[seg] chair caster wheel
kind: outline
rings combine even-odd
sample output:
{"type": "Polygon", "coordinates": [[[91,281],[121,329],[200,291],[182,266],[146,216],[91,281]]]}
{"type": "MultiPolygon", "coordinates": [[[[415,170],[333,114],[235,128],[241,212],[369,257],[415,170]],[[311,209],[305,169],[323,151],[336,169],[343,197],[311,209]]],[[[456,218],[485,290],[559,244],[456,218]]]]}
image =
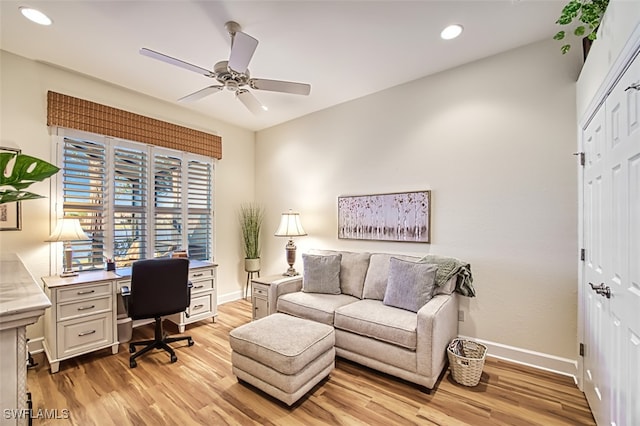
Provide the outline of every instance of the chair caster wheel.
{"type": "Polygon", "coordinates": [[[171,363],[175,363],[178,359],[176,355],[171,355],[171,363]]]}
{"type": "Polygon", "coordinates": [[[194,345],[194,343],[193,339],[188,339],[188,345],[189,347],[194,345]]]}
{"type": "Polygon", "coordinates": [[[131,359],[130,362],[130,368],[134,368],[137,367],[137,362],[135,360],[131,359]]]}
{"type": "Polygon", "coordinates": [[[129,351],[130,353],[134,353],[135,351],[135,347],[132,345],[129,346],[129,351]]]}

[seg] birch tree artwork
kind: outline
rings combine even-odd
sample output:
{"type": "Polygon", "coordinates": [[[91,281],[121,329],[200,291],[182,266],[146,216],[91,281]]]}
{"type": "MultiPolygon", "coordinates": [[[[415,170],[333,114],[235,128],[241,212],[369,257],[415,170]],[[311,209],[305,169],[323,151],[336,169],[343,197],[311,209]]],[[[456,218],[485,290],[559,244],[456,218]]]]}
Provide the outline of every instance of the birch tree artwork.
{"type": "Polygon", "coordinates": [[[338,197],[338,237],[342,239],[350,239],[396,241],[430,243],[430,191],[412,192],[356,196],[344,196],[338,197]]]}

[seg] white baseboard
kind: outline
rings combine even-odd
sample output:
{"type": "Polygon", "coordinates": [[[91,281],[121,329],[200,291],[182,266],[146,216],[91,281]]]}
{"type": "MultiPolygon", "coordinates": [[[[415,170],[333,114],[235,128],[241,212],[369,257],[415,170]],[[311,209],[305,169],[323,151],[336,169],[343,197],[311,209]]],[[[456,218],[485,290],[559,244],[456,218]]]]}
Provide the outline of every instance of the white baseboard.
{"type": "MultiPolygon", "coordinates": [[[[576,381],[577,373],[577,360],[573,360],[556,356],[488,341],[461,335],[458,337],[484,344],[488,349],[487,356],[505,360],[543,370],[552,372],[571,377],[576,381]]],[[[38,337],[36,338],[30,338],[28,344],[28,351],[33,355],[44,351],[43,345],[44,337],[38,337]]],[[[243,294],[242,290],[233,292],[218,296],[218,304],[222,304],[239,300],[243,298],[243,294]]]]}
{"type": "Polygon", "coordinates": [[[475,341],[487,346],[487,356],[496,358],[524,365],[543,370],[552,372],[571,377],[577,384],[577,360],[568,359],[552,355],[492,342],[466,336],[458,336],[461,338],[475,341]]]}
{"type": "Polygon", "coordinates": [[[222,295],[218,295],[217,301],[219,305],[234,301],[239,300],[243,298],[243,293],[242,289],[237,291],[233,292],[222,295]]]}

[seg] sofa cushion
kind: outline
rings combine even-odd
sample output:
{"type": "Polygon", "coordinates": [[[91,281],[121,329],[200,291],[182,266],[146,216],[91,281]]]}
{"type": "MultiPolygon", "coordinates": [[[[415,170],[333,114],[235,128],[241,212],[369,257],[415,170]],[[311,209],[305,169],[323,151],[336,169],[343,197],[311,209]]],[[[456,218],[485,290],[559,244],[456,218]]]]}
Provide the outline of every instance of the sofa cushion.
{"type": "Polygon", "coordinates": [[[303,278],[302,291],[312,293],[337,294],[341,294],[340,285],[340,269],[341,255],[322,255],[302,254],[303,264],[303,278]]]}
{"type": "Polygon", "coordinates": [[[333,326],[334,320],[334,313],[337,308],[360,300],[352,296],[342,294],[334,295],[315,293],[294,292],[280,296],[277,300],[277,311],[298,317],[312,320],[333,326]]]}
{"type": "Polygon", "coordinates": [[[425,263],[407,261],[392,257],[390,263],[388,281],[383,302],[385,305],[416,312],[430,300],[433,296],[435,284],[435,277],[437,270],[437,265],[425,263]]]}
{"type": "Polygon", "coordinates": [[[409,311],[384,305],[381,301],[364,299],[336,309],[334,327],[340,329],[389,343],[412,350],[416,350],[417,338],[417,314],[409,311]]]}
{"type": "Polygon", "coordinates": [[[369,265],[369,261],[371,254],[366,252],[362,253],[344,251],[322,250],[312,250],[309,252],[313,254],[328,255],[341,254],[340,273],[340,284],[341,292],[361,299],[362,297],[365,278],[369,265]]]}
{"type": "Polygon", "coordinates": [[[364,281],[363,298],[366,299],[373,299],[382,301],[385,294],[387,284],[390,258],[393,257],[404,260],[416,261],[420,259],[419,257],[387,254],[379,253],[374,253],[370,255],[369,267],[364,281]]]}

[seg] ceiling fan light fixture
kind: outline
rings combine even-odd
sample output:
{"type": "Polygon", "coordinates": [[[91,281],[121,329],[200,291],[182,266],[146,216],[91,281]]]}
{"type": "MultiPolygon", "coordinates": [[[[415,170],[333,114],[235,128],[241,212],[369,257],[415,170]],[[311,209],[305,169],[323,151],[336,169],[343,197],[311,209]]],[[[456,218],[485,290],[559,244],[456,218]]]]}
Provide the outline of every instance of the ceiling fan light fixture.
{"type": "Polygon", "coordinates": [[[40,11],[36,9],[29,7],[25,6],[21,6],[19,9],[22,15],[26,18],[33,22],[44,26],[48,26],[52,24],[52,20],[47,15],[40,11]]]}
{"type": "Polygon", "coordinates": [[[462,25],[456,24],[452,24],[443,29],[440,35],[441,38],[445,40],[449,40],[457,38],[463,31],[463,29],[462,25]]]}

